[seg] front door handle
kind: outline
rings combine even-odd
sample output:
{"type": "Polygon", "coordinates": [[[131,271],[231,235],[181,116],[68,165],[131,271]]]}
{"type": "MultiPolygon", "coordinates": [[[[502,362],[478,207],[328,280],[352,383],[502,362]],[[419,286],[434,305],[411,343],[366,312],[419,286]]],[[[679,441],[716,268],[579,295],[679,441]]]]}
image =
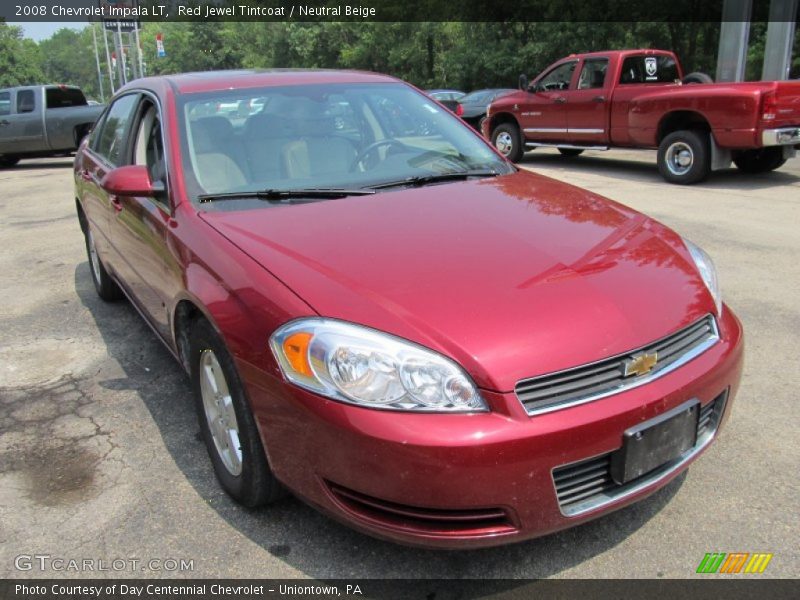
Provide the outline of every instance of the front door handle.
{"type": "Polygon", "coordinates": [[[10,125],[10,122],[4,119],[2,120],[0,120],[0,126],[5,126],[10,125]]]}
{"type": "Polygon", "coordinates": [[[601,96],[596,96],[592,98],[592,101],[600,103],[605,102],[606,98],[604,96],[600,95],[601,96]]]}
{"type": "Polygon", "coordinates": [[[83,180],[89,182],[87,181],[92,181],[92,176],[89,170],[88,169],[84,169],[80,171],[80,175],[83,180]]]}
{"type": "Polygon", "coordinates": [[[559,104],[567,102],[565,97],[557,97],[554,99],[554,103],[559,103],[559,104]]]}
{"type": "Polygon", "coordinates": [[[123,205],[119,197],[115,196],[111,196],[110,198],[110,202],[115,211],[115,212],[120,213],[123,209],[123,205]]]}

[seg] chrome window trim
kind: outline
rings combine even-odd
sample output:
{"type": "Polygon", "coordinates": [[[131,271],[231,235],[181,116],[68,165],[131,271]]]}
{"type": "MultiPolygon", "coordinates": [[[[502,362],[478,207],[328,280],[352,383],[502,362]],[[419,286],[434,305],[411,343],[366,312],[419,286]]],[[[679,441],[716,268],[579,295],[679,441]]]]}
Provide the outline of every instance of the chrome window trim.
{"type": "MultiPolygon", "coordinates": [[[[545,414],[595,401],[648,384],[676,370],[702,354],[719,342],[720,338],[718,324],[712,314],[711,320],[713,336],[684,354],[673,362],[653,373],[644,377],[636,378],[603,392],[577,398],[550,406],[528,409],[517,394],[516,389],[520,382],[516,383],[514,394],[522,405],[528,416],[535,416],[545,414]]],[[[597,361],[559,371],[521,380],[526,381],[534,380],[538,378],[568,372],[574,369],[583,368],[595,364],[619,358],[645,350],[660,340],[656,340],[639,348],[597,361]]],[[[707,314],[703,319],[709,318],[707,314]]]]}

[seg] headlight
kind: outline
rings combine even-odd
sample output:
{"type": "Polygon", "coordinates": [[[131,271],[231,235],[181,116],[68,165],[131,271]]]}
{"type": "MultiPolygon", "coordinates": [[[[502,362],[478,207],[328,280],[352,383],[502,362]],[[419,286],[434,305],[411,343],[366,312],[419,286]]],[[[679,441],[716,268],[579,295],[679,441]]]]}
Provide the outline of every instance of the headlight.
{"type": "Polygon", "coordinates": [[[286,378],[299,386],[333,399],[365,407],[398,410],[436,412],[472,412],[488,410],[475,385],[464,371],[452,361],[432,351],[396,337],[367,328],[343,322],[320,318],[303,318],[286,324],[277,329],[270,338],[270,346],[286,378]]]}
{"type": "Polygon", "coordinates": [[[716,268],[710,256],[700,247],[688,240],[684,239],[684,242],[694,261],[703,280],[714,300],[716,308],[717,316],[721,315],[722,301],[716,268]]]}

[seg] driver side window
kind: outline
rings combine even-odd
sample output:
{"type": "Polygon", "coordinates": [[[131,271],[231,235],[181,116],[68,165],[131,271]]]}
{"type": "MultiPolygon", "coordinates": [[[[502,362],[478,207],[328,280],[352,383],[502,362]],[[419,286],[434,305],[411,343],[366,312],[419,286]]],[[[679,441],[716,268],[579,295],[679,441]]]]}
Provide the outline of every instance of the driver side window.
{"type": "Polygon", "coordinates": [[[537,82],[536,91],[551,91],[566,90],[569,88],[573,73],[577,65],[577,61],[571,61],[556,67],[537,82]]]}
{"type": "MultiPolygon", "coordinates": [[[[136,141],[134,155],[134,164],[146,166],[152,182],[159,182],[166,186],[167,174],[160,118],[157,108],[151,101],[144,100],[140,114],[141,116],[137,126],[136,141]]],[[[165,197],[156,196],[156,200],[163,203],[165,197]]]]}

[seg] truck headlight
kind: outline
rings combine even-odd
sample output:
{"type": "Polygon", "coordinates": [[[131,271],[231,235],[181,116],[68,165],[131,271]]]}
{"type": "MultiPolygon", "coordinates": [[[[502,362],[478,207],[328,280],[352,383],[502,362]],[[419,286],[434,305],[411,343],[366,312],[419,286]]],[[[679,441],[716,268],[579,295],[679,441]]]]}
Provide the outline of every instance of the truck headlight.
{"type": "Polygon", "coordinates": [[[329,398],[365,407],[409,411],[438,412],[470,412],[487,411],[488,407],[468,375],[453,361],[437,353],[394,336],[361,326],[330,319],[311,317],[292,321],[278,328],[269,339],[270,347],[285,377],[294,384],[329,398]]]}
{"type": "Polygon", "coordinates": [[[692,242],[684,238],[683,240],[697,267],[699,273],[714,300],[716,309],[717,316],[721,316],[722,305],[722,301],[717,272],[712,259],[704,250],[692,242]]]}

